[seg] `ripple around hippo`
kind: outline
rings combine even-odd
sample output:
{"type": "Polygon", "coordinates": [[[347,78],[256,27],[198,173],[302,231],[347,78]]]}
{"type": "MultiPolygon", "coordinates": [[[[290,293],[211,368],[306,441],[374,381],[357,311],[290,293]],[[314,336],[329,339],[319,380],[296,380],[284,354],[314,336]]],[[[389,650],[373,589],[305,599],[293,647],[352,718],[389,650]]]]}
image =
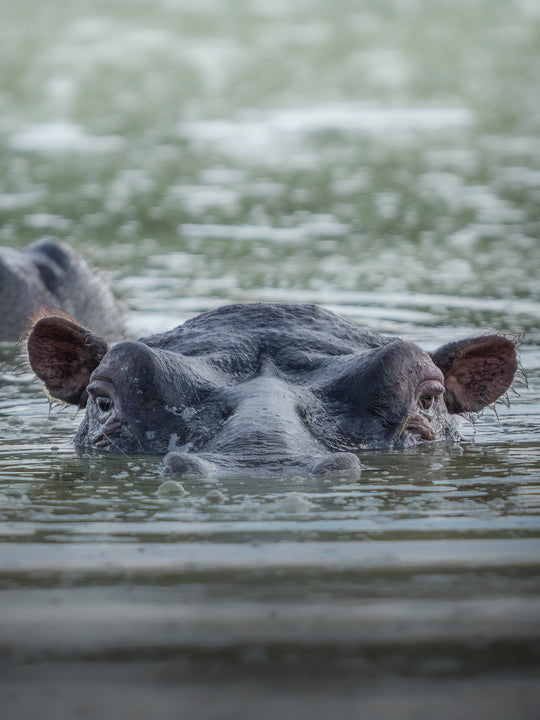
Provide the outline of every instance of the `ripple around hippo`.
{"type": "Polygon", "coordinates": [[[52,316],[38,320],[27,339],[30,364],[53,398],[87,408],[75,439],[77,446],[130,453],[164,454],[164,470],[173,474],[199,476],[236,473],[247,469],[251,474],[286,470],[314,474],[359,474],[358,450],[401,448],[447,439],[456,429],[451,415],[478,411],[497,400],[510,387],[517,368],[516,342],[499,335],[486,335],[452,342],[429,354],[411,342],[375,334],[335,314],[311,304],[237,304],[204,313],[163,334],[109,346],[101,337],[65,318],[52,316]]]}

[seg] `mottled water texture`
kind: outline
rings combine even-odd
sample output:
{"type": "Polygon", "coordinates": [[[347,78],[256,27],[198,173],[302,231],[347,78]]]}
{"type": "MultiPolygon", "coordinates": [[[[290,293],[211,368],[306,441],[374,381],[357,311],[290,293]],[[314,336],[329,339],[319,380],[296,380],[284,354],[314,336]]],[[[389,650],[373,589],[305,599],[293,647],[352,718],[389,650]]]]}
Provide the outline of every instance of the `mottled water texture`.
{"type": "Polygon", "coordinates": [[[508,401],[463,424],[464,441],[418,451],[365,454],[360,481],[291,477],[181,482],[160,476],[158,458],[76,454],[70,440],[81,418],[71,409],[51,409],[40,387],[19,371],[19,349],[6,343],[0,350],[0,687],[12,717],[176,717],[183,706],[188,717],[357,717],[534,718],[540,701],[536,678],[540,659],[540,7],[534,0],[311,2],[300,0],[129,0],[113,3],[96,0],[0,0],[0,244],[21,248],[41,235],[55,234],[73,245],[108,276],[125,307],[128,327],[137,336],[169,328],[194,314],[230,301],[308,301],[322,304],[378,331],[415,341],[429,350],[462,336],[494,330],[521,337],[522,375],[508,401]]]}

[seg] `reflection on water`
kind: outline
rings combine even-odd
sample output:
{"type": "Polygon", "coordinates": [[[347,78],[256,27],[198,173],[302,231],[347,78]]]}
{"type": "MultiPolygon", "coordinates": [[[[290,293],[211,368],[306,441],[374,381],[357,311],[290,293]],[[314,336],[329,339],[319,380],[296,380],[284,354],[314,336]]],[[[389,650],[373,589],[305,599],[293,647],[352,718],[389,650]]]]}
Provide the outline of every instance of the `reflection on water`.
{"type": "MultiPolygon", "coordinates": [[[[184,669],[212,660],[217,668],[287,667],[292,678],[302,665],[318,676],[415,674],[420,678],[478,675],[493,670],[507,673],[537,668],[539,659],[540,425],[540,153],[539,130],[540,13],[535,2],[383,2],[315,4],[277,0],[107,3],[29,0],[25,3],[2,3],[0,126],[0,243],[21,247],[41,235],[55,233],[71,242],[108,275],[125,305],[129,328],[136,337],[167,329],[192,315],[230,301],[318,302],[380,332],[399,335],[430,350],[453,339],[494,330],[522,336],[521,357],[529,388],[517,382],[509,402],[463,425],[463,441],[415,452],[365,453],[359,481],[290,477],[203,482],[164,480],[157,458],[77,454],[70,442],[80,418],[72,408],[49,408],[47,398],[18,368],[17,350],[5,344],[0,350],[0,656],[14,663],[31,659],[182,659],[184,669]]],[[[495,684],[488,685],[481,702],[497,697],[495,684]]]]}

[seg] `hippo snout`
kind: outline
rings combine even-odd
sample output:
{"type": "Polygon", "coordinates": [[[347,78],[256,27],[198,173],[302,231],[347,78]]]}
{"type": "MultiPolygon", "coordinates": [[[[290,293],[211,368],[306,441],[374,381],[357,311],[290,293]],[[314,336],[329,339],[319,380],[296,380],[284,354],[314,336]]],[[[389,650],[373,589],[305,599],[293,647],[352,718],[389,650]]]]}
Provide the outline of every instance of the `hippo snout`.
{"type": "Polygon", "coordinates": [[[274,475],[299,475],[333,477],[344,477],[357,480],[361,474],[361,464],[358,456],[350,452],[329,453],[317,456],[306,455],[246,456],[211,454],[196,455],[185,452],[173,451],[164,456],[162,468],[163,474],[193,479],[237,476],[241,474],[274,475]]]}

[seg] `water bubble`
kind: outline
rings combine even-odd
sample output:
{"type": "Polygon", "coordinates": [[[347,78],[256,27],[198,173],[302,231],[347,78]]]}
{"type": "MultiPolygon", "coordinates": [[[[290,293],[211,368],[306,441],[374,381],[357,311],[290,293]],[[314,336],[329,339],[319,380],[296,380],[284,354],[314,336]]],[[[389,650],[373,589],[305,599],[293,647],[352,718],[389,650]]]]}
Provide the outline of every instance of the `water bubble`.
{"type": "Polygon", "coordinates": [[[218,489],[215,488],[206,493],[206,499],[210,502],[217,504],[223,504],[226,500],[225,494],[218,489]]]}
{"type": "Polygon", "coordinates": [[[155,494],[159,497],[183,497],[186,493],[185,489],[181,483],[177,481],[173,480],[166,480],[161,484],[155,494]]]}

